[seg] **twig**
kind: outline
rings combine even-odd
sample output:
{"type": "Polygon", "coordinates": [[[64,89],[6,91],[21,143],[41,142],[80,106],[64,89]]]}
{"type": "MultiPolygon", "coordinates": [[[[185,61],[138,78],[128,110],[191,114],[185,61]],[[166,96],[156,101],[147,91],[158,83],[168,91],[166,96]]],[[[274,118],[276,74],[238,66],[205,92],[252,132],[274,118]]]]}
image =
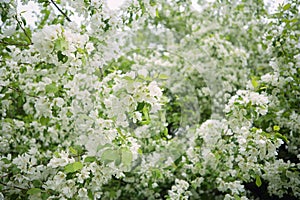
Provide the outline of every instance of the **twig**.
{"type": "Polygon", "coordinates": [[[20,46],[28,46],[32,44],[28,44],[16,43],[12,43],[6,42],[2,40],[0,40],[0,43],[6,45],[20,46]]]}
{"type": "Polygon", "coordinates": [[[53,0],[50,0],[59,11],[62,15],[63,13],[63,15],[67,20],[67,21],[71,22],[70,18],[63,12],[53,0]]]}
{"type": "MultiPolygon", "coordinates": [[[[16,91],[16,92],[20,93],[23,92],[19,90],[19,89],[11,87],[12,86],[8,86],[0,85],[2,87],[7,87],[12,90],[16,91]]],[[[31,97],[38,98],[38,96],[32,95],[29,94],[24,92],[24,94],[31,97]]]]}
{"type": "Polygon", "coordinates": [[[8,173],[3,175],[0,177],[1,178],[3,178],[8,176],[9,174],[8,173]]]}
{"type": "Polygon", "coordinates": [[[23,31],[25,35],[29,40],[30,44],[29,45],[33,44],[31,39],[22,25],[17,16],[16,14],[15,17],[15,18],[20,27],[23,31]]]}
{"type": "Polygon", "coordinates": [[[1,182],[0,183],[1,184],[5,186],[14,188],[22,190],[26,190],[28,189],[17,186],[9,185],[5,183],[1,182]]]}
{"type": "Polygon", "coordinates": [[[134,52],[138,50],[149,50],[153,52],[159,52],[159,51],[169,53],[176,56],[182,60],[186,62],[191,66],[194,67],[194,64],[192,63],[184,57],[174,52],[170,51],[166,49],[164,49],[157,51],[155,48],[146,47],[144,48],[139,48],[131,50],[127,52],[124,53],[130,53],[134,52]]]}
{"type": "Polygon", "coordinates": [[[99,78],[103,79],[103,71],[102,67],[99,67],[99,69],[101,77],[99,78]]]}

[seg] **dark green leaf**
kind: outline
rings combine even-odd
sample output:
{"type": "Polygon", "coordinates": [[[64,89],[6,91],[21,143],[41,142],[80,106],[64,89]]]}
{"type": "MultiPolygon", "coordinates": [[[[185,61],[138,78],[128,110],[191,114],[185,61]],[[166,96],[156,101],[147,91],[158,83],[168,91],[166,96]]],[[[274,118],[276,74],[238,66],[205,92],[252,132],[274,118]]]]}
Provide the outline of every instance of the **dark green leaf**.
{"type": "Polygon", "coordinates": [[[89,156],[85,158],[84,160],[85,164],[87,162],[92,162],[96,161],[96,158],[93,156],[89,156]]]}
{"type": "Polygon", "coordinates": [[[58,51],[57,54],[58,61],[63,62],[61,63],[66,63],[68,59],[68,55],[67,57],[66,55],[62,54],[62,51],[58,51]]]}

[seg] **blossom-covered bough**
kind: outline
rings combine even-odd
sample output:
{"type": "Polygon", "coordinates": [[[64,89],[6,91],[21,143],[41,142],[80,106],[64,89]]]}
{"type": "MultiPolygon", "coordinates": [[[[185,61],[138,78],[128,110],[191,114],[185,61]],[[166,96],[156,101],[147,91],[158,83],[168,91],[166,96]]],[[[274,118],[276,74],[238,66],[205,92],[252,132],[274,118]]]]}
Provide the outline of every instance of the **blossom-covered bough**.
{"type": "Polygon", "coordinates": [[[34,2],[40,7],[36,12],[38,19],[33,27],[28,26],[25,18],[18,11],[17,0],[0,1],[1,18],[0,35],[0,128],[0,199],[228,199],[298,199],[300,195],[300,138],[300,29],[299,0],[288,0],[273,13],[269,13],[262,0],[206,1],[198,1],[201,8],[196,10],[191,1],[136,0],[128,1],[117,11],[110,10],[105,1],[86,0],[82,1],[57,1],[39,0],[34,2]]]}

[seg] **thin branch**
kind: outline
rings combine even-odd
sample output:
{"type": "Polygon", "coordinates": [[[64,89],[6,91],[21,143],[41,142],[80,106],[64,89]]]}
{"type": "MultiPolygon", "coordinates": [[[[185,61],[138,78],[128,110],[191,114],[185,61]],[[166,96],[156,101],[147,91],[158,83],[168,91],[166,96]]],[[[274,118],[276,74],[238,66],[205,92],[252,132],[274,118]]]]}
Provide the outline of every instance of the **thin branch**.
{"type": "MultiPolygon", "coordinates": [[[[19,89],[11,87],[12,86],[8,86],[0,85],[2,87],[7,87],[12,90],[16,91],[16,92],[20,93],[23,92],[19,90],[19,89]]],[[[38,98],[38,96],[32,95],[29,94],[24,92],[24,94],[31,97],[38,98]]]]}
{"type": "Polygon", "coordinates": [[[174,52],[170,51],[166,49],[158,50],[154,48],[144,47],[146,48],[139,48],[131,50],[127,52],[125,52],[125,54],[127,53],[131,53],[136,51],[139,50],[149,50],[153,52],[160,52],[158,51],[169,53],[176,56],[182,60],[186,62],[191,66],[194,67],[194,64],[192,63],[184,57],[174,52]]]}
{"type": "Polygon", "coordinates": [[[20,46],[28,46],[32,44],[28,44],[16,43],[6,42],[2,40],[0,40],[0,43],[6,45],[20,46]]]}
{"type": "Polygon", "coordinates": [[[1,182],[0,183],[1,184],[5,186],[14,188],[22,190],[26,190],[28,189],[17,186],[9,185],[5,183],[1,182]]]}
{"type": "Polygon", "coordinates": [[[26,37],[29,39],[30,43],[29,45],[33,44],[31,39],[22,25],[22,24],[19,20],[16,14],[15,18],[20,27],[23,31],[26,37]]]}
{"type": "Polygon", "coordinates": [[[0,177],[1,178],[3,178],[8,176],[9,174],[8,173],[3,175],[0,177]]]}
{"type": "Polygon", "coordinates": [[[99,69],[101,77],[99,78],[103,79],[103,71],[102,67],[99,67],[99,69]]]}
{"type": "Polygon", "coordinates": [[[53,0],[50,0],[52,3],[59,11],[67,20],[67,21],[71,22],[70,18],[63,12],[53,0]]]}

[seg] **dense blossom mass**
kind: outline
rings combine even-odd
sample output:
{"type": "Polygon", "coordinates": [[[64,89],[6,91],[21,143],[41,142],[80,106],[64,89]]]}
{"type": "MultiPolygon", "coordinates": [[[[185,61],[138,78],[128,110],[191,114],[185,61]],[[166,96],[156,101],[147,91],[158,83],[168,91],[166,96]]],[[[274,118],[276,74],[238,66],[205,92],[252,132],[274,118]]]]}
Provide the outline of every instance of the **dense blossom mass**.
{"type": "Polygon", "coordinates": [[[191,0],[128,0],[117,10],[110,10],[105,0],[47,1],[49,0],[34,0],[39,9],[33,14],[38,18],[34,26],[28,26],[28,21],[18,9],[18,2],[24,5],[30,1],[2,0],[0,4],[1,21],[0,34],[0,199],[171,199],[216,199],[235,200],[258,199],[300,199],[300,34],[300,4],[298,0],[287,0],[271,13],[263,0],[218,0],[214,1],[198,0],[197,9],[191,0]]]}

